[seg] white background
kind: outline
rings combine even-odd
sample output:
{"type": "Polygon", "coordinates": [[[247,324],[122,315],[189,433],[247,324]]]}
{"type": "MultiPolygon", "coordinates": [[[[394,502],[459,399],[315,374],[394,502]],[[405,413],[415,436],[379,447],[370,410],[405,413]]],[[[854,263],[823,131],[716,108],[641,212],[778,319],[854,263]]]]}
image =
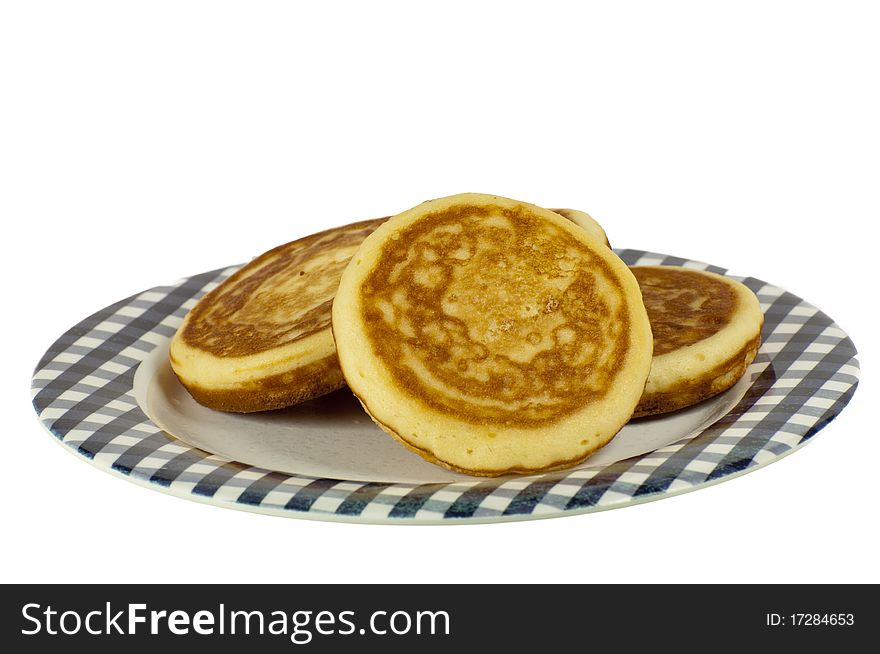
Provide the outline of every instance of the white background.
{"type": "Polygon", "coordinates": [[[3,223],[3,530],[0,581],[243,582],[880,582],[876,545],[880,435],[877,428],[877,280],[880,161],[880,21],[876,4],[849,2],[614,3],[548,2],[535,3],[275,2],[6,2],[0,12],[0,213],[3,223]],[[61,449],[38,423],[29,401],[30,375],[41,354],[61,333],[90,313],[134,292],[247,259],[273,246],[329,226],[398,212],[424,200],[465,190],[504,195],[546,206],[572,206],[594,214],[616,246],[647,249],[707,261],[775,283],[819,306],[850,334],[859,349],[864,379],[849,407],[805,448],[761,471],[694,493],[615,511],[558,519],[482,526],[398,527],[322,523],[249,514],[193,503],[148,490],[103,473],[61,449]]]}

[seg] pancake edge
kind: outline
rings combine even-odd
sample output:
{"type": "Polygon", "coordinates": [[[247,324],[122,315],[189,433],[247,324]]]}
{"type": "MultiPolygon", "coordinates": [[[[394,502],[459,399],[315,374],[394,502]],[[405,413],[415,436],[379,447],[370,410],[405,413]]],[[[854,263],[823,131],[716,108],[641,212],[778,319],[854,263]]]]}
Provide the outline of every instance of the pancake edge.
{"type": "Polygon", "coordinates": [[[316,398],[344,387],[345,383],[335,352],[331,355],[323,357],[304,366],[294,368],[282,373],[252,379],[240,384],[223,388],[202,386],[196,383],[188,382],[175,372],[175,375],[186,390],[198,403],[209,408],[227,412],[250,413],[284,408],[316,398]]]}
{"type": "Polygon", "coordinates": [[[580,227],[591,236],[596,237],[608,247],[611,248],[610,242],[604,229],[599,222],[586,212],[580,210],[568,208],[554,208],[549,210],[562,216],[580,227]]]}
{"type": "Polygon", "coordinates": [[[729,389],[741,379],[756,356],[761,343],[761,337],[759,335],[726,361],[716,367],[699,380],[687,379],[656,392],[646,392],[640,400],[633,414],[634,419],[662,414],[688,407],[715,396],[729,389]]]}
{"type": "Polygon", "coordinates": [[[395,430],[379,421],[371,412],[365,401],[359,396],[353,392],[367,414],[377,426],[410,451],[420,456],[429,462],[451,471],[481,477],[498,477],[508,475],[521,475],[548,472],[564,469],[580,464],[608,444],[613,438],[596,446],[581,457],[552,463],[545,467],[537,468],[528,468],[520,466],[515,466],[502,470],[466,468],[460,467],[438,458],[429,450],[420,448],[403,438],[395,430]]]}
{"type": "Polygon", "coordinates": [[[180,335],[188,317],[173,337],[169,349],[169,360],[176,374],[188,383],[219,390],[237,387],[288,372],[295,367],[303,367],[335,354],[335,347],[329,327],[318,330],[301,339],[276,348],[237,357],[221,357],[190,345],[180,335]],[[211,366],[212,384],[196,381],[200,377],[204,378],[204,373],[199,371],[200,366],[211,366]]]}

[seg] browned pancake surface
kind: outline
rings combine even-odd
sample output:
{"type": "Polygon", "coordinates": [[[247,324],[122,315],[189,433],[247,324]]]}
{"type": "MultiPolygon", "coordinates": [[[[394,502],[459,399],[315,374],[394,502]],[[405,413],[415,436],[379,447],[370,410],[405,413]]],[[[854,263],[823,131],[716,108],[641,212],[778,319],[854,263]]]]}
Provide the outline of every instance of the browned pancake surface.
{"type": "Polygon", "coordinates": [[[359,222],[322,232],[272,249],[249,263],[200,300],[191,312],[181,337],[190,345],[220,357],[238,357],[265,351],[295,342],[311,334],[330,328],[332,301],[342,272],[350,259],[323,261],[321,265],[304,267],[325,252],[358,244],[384,222],[385,218],[359,222]],[[295,279],[295,292],[290,291],[295,279]]]}
{"type": "Polygon", "coordinates": [[[361,290],[364,323],[371,346],[390,369],[395,382],[428,406],[464,417],[471,422],[529,426],[547,424],[582,408],[586,402],[603,397],[628,349],[629,311],[625,295],[618,289],[619,302],[613,310],[596,291],[597,279],[607,287],[616,283],[614,273],[578,239],[521,207],[459,205],[427,215],[385,244],[381,257],[361,290]],[[426,374],[454,392],[450,395],[439,393],[422,382],[426,374]],[[533,281],[542,277],[551,280],[551,291],[537,295],[533,281]],[[490,217],[500,215],[509,220],[514,229],[493,227],[490,217]],[[554,276],[560,280],[558,292],[552,290],[554,276]],[[480,398],[479,404],[467,398],[480,398]]]}
{"type": "Polygon", "coordinates": [[[632,270],[640,286],[654,337],[654,356],[661,355],[698,342],[713,335],[730,322],[737,305],[736,295],[730,287],[722,282],[706,276],[675,269],[633,267],[632,270]]]}

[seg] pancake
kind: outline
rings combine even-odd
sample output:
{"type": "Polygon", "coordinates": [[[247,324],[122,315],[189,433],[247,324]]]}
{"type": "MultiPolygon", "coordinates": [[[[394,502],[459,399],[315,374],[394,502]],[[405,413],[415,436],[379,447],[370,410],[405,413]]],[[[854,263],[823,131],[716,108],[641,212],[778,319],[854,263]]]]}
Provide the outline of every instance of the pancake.
{"type": "Polygon", "coordinates": [[[589,234],[595,237],[604,243],[607,247],[611,247],[605,231],[597,221],[585,212],[572,209],[559,208],[550,210],[561,215],[585,230],[589,234]]]}
{"type": "Polygon", "coordinates": [[[171,342],[170,363],[179,380],[200,404],[223,411],[250,412],[280,408],[311,399],[344,386],[330,329],[331,306],[342,271],[365,237],[383,222],[385,218],[360,222],[329,230],[276,247],[251,261],[202,298],[187,315],[171,342]]]}
{"type": "Polygon", "coordinates": [[[672,266],[634,266],[632,270],[639,284],[651,324],[654,338],[654,357],[644,393],[634,413],[634,417],[659,414],[686,407],[718,394],[734,385],[743,375],[755,357],[760,344],[763,315],[757,298],[753,292],[741,283],[714,273],[672,266]]]}
{"type": "Polygon", "coordinates": [[[465,194],[429,201],[390,219],[366,239],[344,271],[333,307],[332,324],[341,367],[347,383],[376,423],[399,442],[428,460],[456,471],[487,476],[555,469],[579,463],[610,440],[629,419],[643,391],[651,361],[652,339],[648,319],[634,275],[610,249],[558,214],[536,206],[496,196],[465,194]]]}

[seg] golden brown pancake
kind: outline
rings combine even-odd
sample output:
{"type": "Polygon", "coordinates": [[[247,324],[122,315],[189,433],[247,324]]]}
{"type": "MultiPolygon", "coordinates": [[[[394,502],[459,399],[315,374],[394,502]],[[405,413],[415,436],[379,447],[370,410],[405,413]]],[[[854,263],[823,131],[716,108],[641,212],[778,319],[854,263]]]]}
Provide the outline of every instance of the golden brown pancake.
{"type": "Polygon", "coordinates": [[[383,222],[385,218],[355,223],[332,229],[279,246],[254,259],[201,299],[188,314],[171,342],[170,359],[173,370],[192,396],[203,405],[224,411],[251,412],[284,407],[316,397],[342,387],[344,382],[337,360],[330,326],[331,306],[342,271],[365,237],[383,222]]]}
{"type": "Polygon", "coordinates": [[[344,271],[333,307],[332,324],[341,366],[347,383],[376,422],[393,437],[428,460],[457,471],[488,476],[562,468],[582,461],[610,440],[629,419],[643,391],[651,360],[652,334],[636,280],[624,263],[605,245],[553,211],[503,197],[465,194],[427,202],[390,219],[366,239],[344,271]]]}
{"type": "Polygon", "coordinates": [[[654,357],[644,393],[634,413],[634,417],[658,414],[689,406],[730,388],[741,378],[759,349],[763,317],[758,300],[752,291],[737,281],[709,272],[670,266],[634,266],[632,270],[639,284],[652,327],[654,342],[654,357]]]}
{"type": "Polygon", "coordinates": [[[607,247],[611,247],[605,231],[597,221],[585,212],[572,209],[559,208],[550,210],[561,215],[582,228],[589,234],[595,237],[604,243],[607,247]]]}

